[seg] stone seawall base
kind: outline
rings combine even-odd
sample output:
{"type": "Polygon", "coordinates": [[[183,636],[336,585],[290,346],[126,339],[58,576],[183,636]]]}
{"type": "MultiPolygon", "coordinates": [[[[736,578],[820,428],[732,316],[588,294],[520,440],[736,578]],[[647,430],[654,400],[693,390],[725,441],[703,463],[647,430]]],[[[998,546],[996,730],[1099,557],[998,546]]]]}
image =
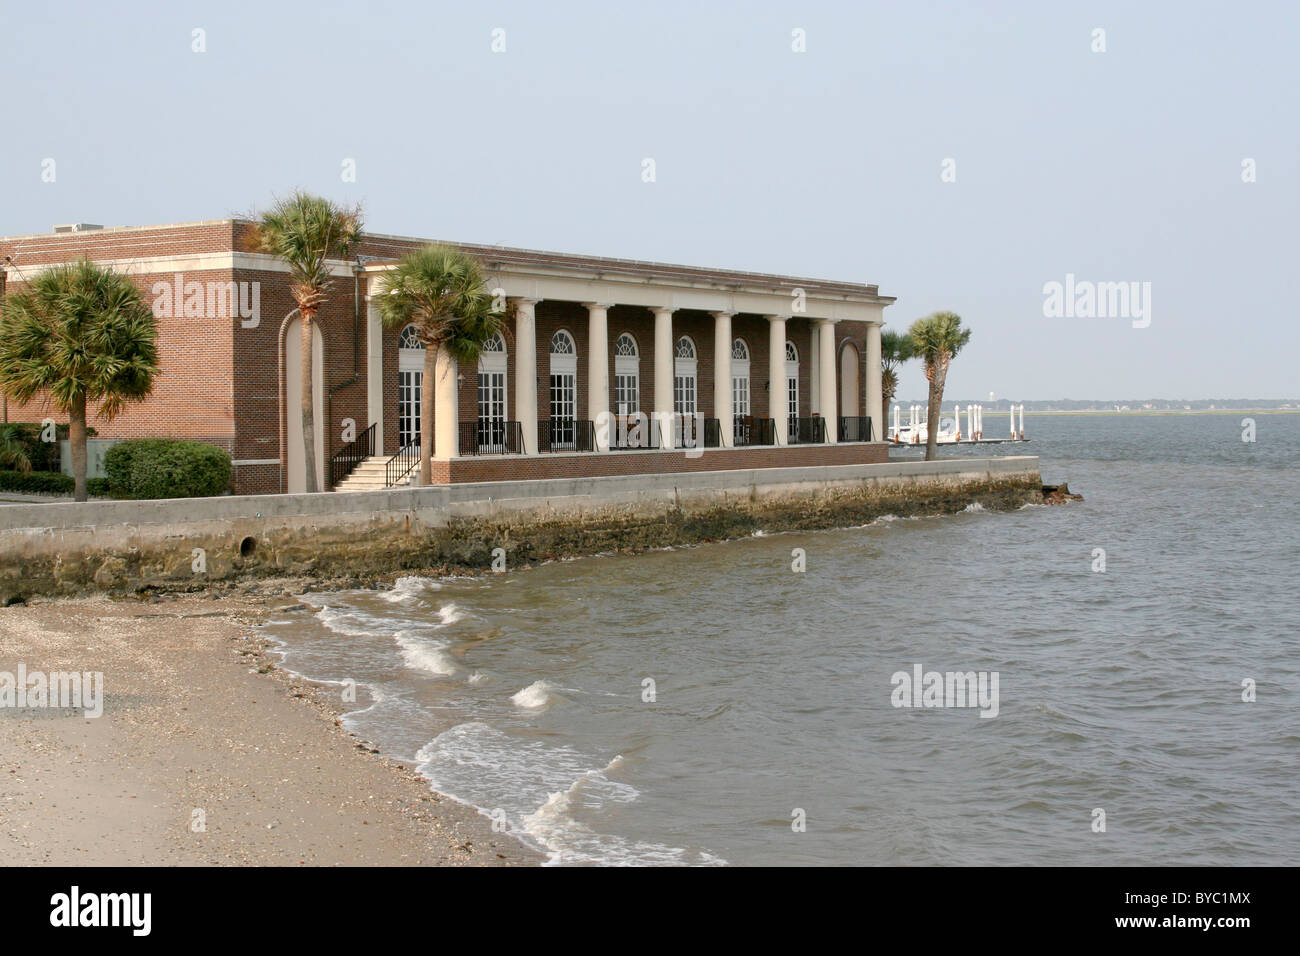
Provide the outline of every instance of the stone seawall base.
{"type": "Polygon", "coordinates": [[[744,537],[758,531],[814,530],[860,525],[887,514],[902,516],[956,513],[976,501],[987,510],[1007,510],[1043,500],[1037,458],[987,460],[854,466],[878,470],[791,476],[770,484],[748,480],[755,472],[719,473],[696,484],[631,481],[622,486],[557,487],[540,482],[525,489],[509,483],[485,484],[451,499],[430,489],[342,496],[314,496],[301,508],[284,505],[286,496],[240,499],[201,499],[185,510],[183,502],[121,503],[154,505],[116,524],[110,511],[76,513],[44,509],[96,508],[92,505],[38,505],[27,518],[0,510],[0,603],[9,604],[34,596],[185,591],[274,577],[313,577],[342,586],[368,586],[402,573],[437,573],[492,569],[495,549],[503,549],[508,570],[555,558],[675,546],[744,537]]]}

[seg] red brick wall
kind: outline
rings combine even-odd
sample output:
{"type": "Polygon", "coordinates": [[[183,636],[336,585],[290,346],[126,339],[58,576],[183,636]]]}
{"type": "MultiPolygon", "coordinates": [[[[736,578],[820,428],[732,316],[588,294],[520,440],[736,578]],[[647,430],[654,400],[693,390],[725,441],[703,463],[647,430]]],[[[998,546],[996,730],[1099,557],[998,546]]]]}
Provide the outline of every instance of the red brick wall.
{"type": "MultiPolygon", "coordinates": [[[[145,402],[128,405],[112,423],[101,419],[99,402],[88,408],[88,423],[102,438],[163,437],[207,441],[233,452],[235,432],[231,347],[232,321],[229,317],[184,317],[182,303],[177,303],[170,316],[156,317],[159,371],[151,394],[145,402]]],[[[24,407],[9,402],[9,420],[24,422],[39,421],[48,416],[65,423],[68,415],[53,410],[39,399],[24,407]]],[[[234,277],[229,270],[185,271],[182,282],[216,283],[223,286],[234,277]]],[[[154,303],[153,288],[156,283],[174,284],[174,274],[133,276],[147,303],[154,303]]],[[[12,295],[24,286],[11,271],[5,294],[12,295]]],[[[35,256],[23,256],[30,262],[35,256]]]]}
{"type": "Polygon", "coordinates": [[[602,454],[544,454],[535,456],[483,457],[433,463],[435,483],[542,479],[620,475],[703,472],[745,469],[875,463],[888,462],[888,446],[881,444],[854,444],[706,450],[700,457],[690,458],[683,452],[613,452],[602,454]]]}

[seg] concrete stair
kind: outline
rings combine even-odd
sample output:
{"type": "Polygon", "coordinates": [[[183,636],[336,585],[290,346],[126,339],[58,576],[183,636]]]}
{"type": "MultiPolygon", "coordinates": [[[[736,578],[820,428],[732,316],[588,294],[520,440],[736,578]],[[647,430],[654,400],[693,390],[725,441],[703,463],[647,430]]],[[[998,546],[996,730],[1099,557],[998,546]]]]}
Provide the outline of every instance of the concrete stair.
{"type": "MultiPolygon", "coordinates": [[[[350,475],[346,478],[333,490],[340,492],[351,492],[385,489],[386,467],[389,456],[372,456],[360,462],[350,475]]],[[[415,469],[396,484],[400,486],[408,484],[411,474],[415,473],[415,469]]]]}

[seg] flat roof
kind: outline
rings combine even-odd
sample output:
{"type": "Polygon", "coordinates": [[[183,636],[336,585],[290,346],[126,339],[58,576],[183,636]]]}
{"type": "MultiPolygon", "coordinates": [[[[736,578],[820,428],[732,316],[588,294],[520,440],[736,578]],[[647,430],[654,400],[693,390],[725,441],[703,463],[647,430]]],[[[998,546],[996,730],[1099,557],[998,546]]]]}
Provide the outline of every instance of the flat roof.
{"type": "MultiPolygon", "coordinates": [[[[657,279],[715,283],[722,286],[751,287],[768,287],[786,292],[795,287],[821,294],[864,296],[887,302],[895,302],[895,297],[881,296],[876,284],[843,281],[653,261],[555,252],[551,251],[364,232],[362,241],[369,246],[383,246],[386,241],[400,244],[392,256],[375,260],[378,264],[396,260],[408,246],[436,242],[456,247],[484,259],[487,266],[535,266],[554,269],[570,269],[594,273],[637,277],[652,280],[657,279]]],[[[236,218],[138,226],[115,226],[72,233],[48,233],[0,237],[0,242],[47,239],[93,241],[94,237],[133,232],[188,229],[216,225],[238,224],[253,225],[253,220],[236,218]]]]}

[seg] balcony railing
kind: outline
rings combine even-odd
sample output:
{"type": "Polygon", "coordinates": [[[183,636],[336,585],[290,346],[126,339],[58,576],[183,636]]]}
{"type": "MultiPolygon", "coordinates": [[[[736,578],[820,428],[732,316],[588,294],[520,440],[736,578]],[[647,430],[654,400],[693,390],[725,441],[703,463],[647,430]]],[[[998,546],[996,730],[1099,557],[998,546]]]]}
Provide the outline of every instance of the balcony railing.
{"type": "Polygon", "coordinates": [[[568,451],[589,452],[594,450],[594,423],[589,420],[559,419],[561,420],[542,420],[538,422],[538,451],[543,453],[568,451]]]}
{"type": "Polygon", "coordinates": [[[843,442],[867,442],[872,440],[871,420],[870,416],[848,416],[838,418],[838,441],[843,442]]]}
{"type": "Polygon", "coordinates": [[[609,440],[611,450],[656,449],[660,447],[658,423],[644,413],[631,415],[615,416],[609,440]]]}
{"type": "Polygon", "coordinates": [[[460,456],[472,456],[514,454],[522,454],[522,427],[519,422],[494,419],[481,419],[474,422],[459,422],[458,448],[460,456]]]}
{"type": "Polygon", "coordinates": [[[354,440],[346,445],[330,459],[330,488],[336,488],[364,460],[374,455],[376,429],[373,423],[354,440]]]}
{"type": "Polygon", "coordinates": [[[826,419],[819,417],[810,418],[789,418],[788,444],[818,444],[827,442],[826,419]]]}
{"type": "Polygon", "coordinates": [[[412,441],[385,462],[385,487],[391,487],[404,479],[414,467],[418,466],[421,460],[420,446],[417,441],[412,441]]]}
{"type": "Polygon", "coordinates": [[[720,420],[715,418],[707,418],[703,420],[704,430],[704,448],[720,448],[722,443],[721,440],[722,434],[720,420]]]}
{"type": "Polygon", "coordinates": [[[733,438],[736,447],[764,446],[770,446],[775,444],[775,420],[770,418],[755,418],[751,416],[735,416],[733,438]]]}

